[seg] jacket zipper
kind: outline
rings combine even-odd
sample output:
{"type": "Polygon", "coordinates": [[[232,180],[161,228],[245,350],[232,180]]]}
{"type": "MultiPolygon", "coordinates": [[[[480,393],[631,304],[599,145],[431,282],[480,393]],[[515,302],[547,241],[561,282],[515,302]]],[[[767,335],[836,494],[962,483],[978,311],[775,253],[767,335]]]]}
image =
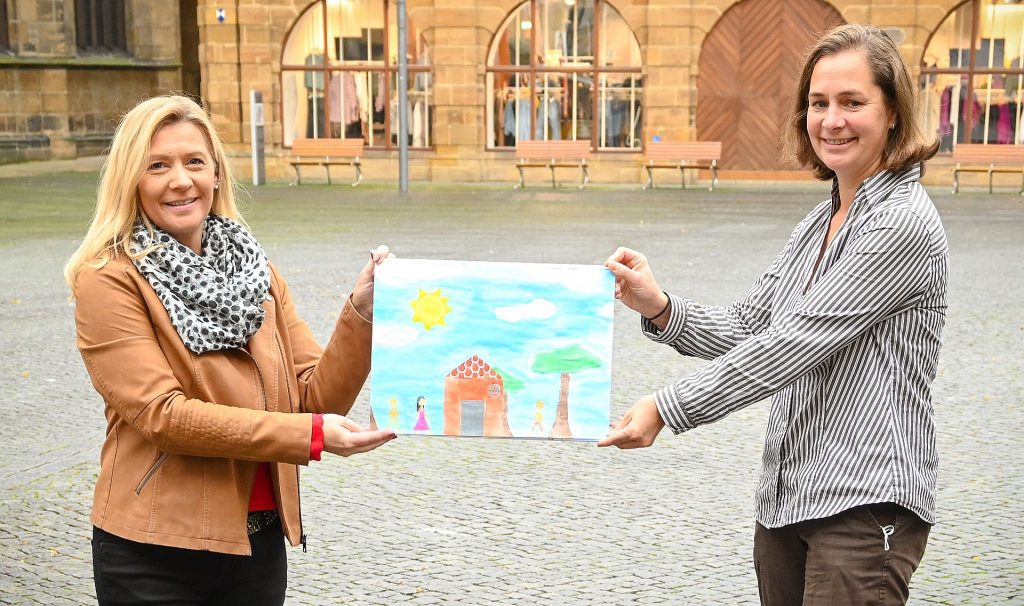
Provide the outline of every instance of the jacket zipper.
{"type": "Polygon", "coordinates": [[[142,491],[159,469],[167,458],[168,454],[162,452],[144,476],[135,490],[136,495],[140,496],[142,491]]]}
{"type": "MultiPolygon", "coordinates": [[[[301,507],[301,488],[298,467],[295,467],[297,495],[297,508],[299,520],[300,542],[302,546],[303,553],[307,553],[307,537],[304,532],[301,507]]],[[[279,334],[275,334],[275,343],[277,347],[280,361],[284,368],[288,368],[285,358],[283,347],[281,343],[279,334]]],[[[290,377],[286,377],[285,379],[288,396],[289,412],[295,412],[293,401],[293,397],[290,386],[290,377]]]]}
{"type": "MultiPolygon", "coordinates": [[[[249,359],[253,364],[258,382],[262,403],[262,407],[264,411],[268,411],[267,398],[264,381],[258,365],[255,359],[250,352],[243,348],[239,348],[249,359]]],[[[255,481],[255,475],[254,473],[253,481],[249,487],[249,492],[251,496],[252,488],[255,481]]]]}

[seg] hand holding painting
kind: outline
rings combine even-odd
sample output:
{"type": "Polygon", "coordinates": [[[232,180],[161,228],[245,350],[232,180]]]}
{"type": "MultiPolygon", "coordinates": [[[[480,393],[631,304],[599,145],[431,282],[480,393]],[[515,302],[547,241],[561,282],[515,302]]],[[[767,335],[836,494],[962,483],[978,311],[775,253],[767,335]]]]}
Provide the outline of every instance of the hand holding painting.
{"type": "Polygon", "coordinates": [[[347,457],[351,455],[369,451],[397,437],[396,433],[392,430],[368,430],[344,416],[335,414],[323,414],[324,450],[336,455],[347,457]]]}
{"type": "Polygon", "coordinates": [[[386,258],[395,258],[386,245],[380,245],[374,249],[370,251],[370,259],[357,276],[356,283],[350,296],[353,306],[360,316],[368,321],[372,321],[373,301],[373,282],[376,266],[381,264],[386,258]]]}
{"type": "MultiPolygon", "coordinates": [[[[615,277],[615,297],[651,321],[662,330],[666,327],[671,313],[668,308],[668,297],[660,288],[644,255],[632,249],[620,247],[604,262],[615,277]]],[[[615,446],[623,449],[644,448],[652,444],[666,424],[658,412],[653,395],[646,395],[631,406],[609,434],[598,442],[598,447],[615,446]]]]}
{"type": "Polygon", "coordinates": [[[606,260],[605,264],[615,277],[615,297],[629,307],[655,323],[659,328],[664,329],[668,322],[668,296],[660,289],[647,260],[643,254],[628,248],[620,247],[606,260]]]}

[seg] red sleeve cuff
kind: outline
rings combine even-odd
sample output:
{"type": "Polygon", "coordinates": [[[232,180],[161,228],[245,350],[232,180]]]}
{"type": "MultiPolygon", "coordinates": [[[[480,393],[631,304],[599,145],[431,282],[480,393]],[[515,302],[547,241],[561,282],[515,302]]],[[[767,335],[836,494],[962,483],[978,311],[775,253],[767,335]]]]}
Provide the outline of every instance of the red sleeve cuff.
{"type": "Polygon", "coordinates": [[[312,419],[312,430],[310,452],[309,457],[311,461],[320,461],[322,452],[324,447],[323,418],[323,414],[313,414],[312,419]]]}

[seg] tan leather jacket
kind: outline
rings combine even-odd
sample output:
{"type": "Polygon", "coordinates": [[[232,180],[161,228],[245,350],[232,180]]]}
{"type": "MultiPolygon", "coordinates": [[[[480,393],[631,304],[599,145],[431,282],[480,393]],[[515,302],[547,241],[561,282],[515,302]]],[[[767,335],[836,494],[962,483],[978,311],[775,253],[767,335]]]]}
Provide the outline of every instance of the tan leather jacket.
{"type": "Polygon", "coordinates": [[[304,539],[299,507],[298,467],[309,462],[312,422],[312,412],[347,413],[369,373],[371,326],[346,303],[329,343],[323,353],[294,308],[285,282],[273,267],[264,323],[245,348],[194,354],[184,346],[154,290],[129,261],[119,257],[99,269],[86,268],[78,278],[76,315],[78,346],[93,384],[104,400],[107,428],[91,518],[93,524],[113,534],[139,542],[235,554],[251,554],[246,523],[250,494],[258,461],[270,461],[278,509],[287,539],[294,546],[304,539]]]}

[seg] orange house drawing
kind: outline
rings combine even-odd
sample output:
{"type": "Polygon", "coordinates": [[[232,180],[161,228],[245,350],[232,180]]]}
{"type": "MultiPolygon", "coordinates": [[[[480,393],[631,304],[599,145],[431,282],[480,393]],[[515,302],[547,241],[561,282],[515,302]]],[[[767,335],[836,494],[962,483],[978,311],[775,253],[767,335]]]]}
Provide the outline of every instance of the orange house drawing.
{"type": "Polygon", "coordinates": [[[503,378],[488,364],[478,356],[474,355],[449,372],[445,378],[444,397],[444,435],[512,437],[508,422],[508,403],[503,378]]]}

